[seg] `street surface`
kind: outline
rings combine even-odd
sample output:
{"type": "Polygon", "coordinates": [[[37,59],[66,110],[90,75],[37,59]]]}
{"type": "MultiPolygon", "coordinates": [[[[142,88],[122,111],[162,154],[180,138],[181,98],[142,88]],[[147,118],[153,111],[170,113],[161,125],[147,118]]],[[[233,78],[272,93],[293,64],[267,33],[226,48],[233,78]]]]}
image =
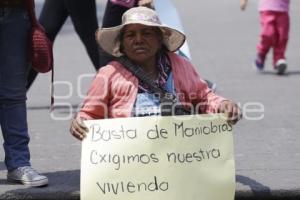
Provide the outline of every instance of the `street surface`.
{"type": "MultiPolygon", "coordinates": [[[[236,167],[237,197],[241,199],[300,199],[300,106],[299,102],[300,94],[299,90],[300,82],[300,1],[291,1],[291,30],[287,54],[288,64],[287,74],[283,76],[277,76],[271,66],[271,54],[269,54],[265,72],[261,74],[257,73],[252,67],[255,55],[255,47],[258,40],[259,28],[258,13],[256,9],[256,1],[249,1],[248,9],[244,12],[239,10],[239,1],[226,0],[220,1],[191,1],[173,0],[182,19],[190,48],[193,63],[198,69],[202,77],[217,83],[217,93],[240,104],[244,111],[244,119],[237,124],[234,131],[236,167]]],[[[89,84],[95,72],[82,44],[74,31],[70,19],[65,25],[56,40],[54,45],[55,67],[55,97],[57,107],[54,112],[49,113],[50,97],[50,73],[40,75],[28,93],[28,120],[31,139],[30,147],[33,167],[48,176],[50,183],[48,187],[42,188],[27,188],[21,185],[12,185],[6,182],[6,173],[3,148],[0,152],[0,199],[79,199],[80,169],[81,144],[69,134],[70,120],[86,93],[89,84]]],[[[104,1],[100,0],[98,4],[98,13],[100,23],[102,19],[104,1]]],[[[37,5],[37,11],[41,8],[42,1],[38,0],[37,5]]]]}

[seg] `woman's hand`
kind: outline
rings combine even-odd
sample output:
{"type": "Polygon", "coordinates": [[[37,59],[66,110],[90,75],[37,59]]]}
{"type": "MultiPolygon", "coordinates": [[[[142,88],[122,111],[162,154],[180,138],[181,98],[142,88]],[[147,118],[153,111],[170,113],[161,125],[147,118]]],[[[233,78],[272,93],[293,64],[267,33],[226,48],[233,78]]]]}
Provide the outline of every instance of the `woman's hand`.
{"type": "Polygon", "coordinates": [[[139,0],[138,2],[138,6],[144,6],[149,8],[154,9],[154,4],[153,0],[139,0]]]}
{"type": "Polygon", "coordinates": [[[232,125],[236,124],[242,117],[242,112],[238,105],[230,101],[226,100],[220,103],[222,104],[219,107],[218,111],[219,113],[223,113],[227,114],[228,118],[227,117],[227,122],[232,125]]]}
{"type": "Polygon", "coordinates": [[[85,138],[88,131],[88,128],[84,125],[83,120],[82,118],[78,117],[77,117],[73,119],[71,123],[70,132],[74,137],[81,141],[85,138]]]}

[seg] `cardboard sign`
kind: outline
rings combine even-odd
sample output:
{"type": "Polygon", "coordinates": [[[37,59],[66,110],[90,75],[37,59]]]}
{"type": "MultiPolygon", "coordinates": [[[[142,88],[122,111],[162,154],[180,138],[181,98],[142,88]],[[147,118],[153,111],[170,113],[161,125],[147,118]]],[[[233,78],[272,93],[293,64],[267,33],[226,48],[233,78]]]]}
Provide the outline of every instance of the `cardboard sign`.
{"type": "Polygon", "coordinates": [[[81,175],[81,200],[173,200],[180,200],[184,199],[193,200],[233,200],[235,189],[235,174],[233,154],[233,145],[232,126],[227,123],[224,116],[220,114],[200,115],[164,117],[157,116],[151,117],[109,119],[85,121],[89,129],[88,137],[84,139],[82,146],[81,175]]]}

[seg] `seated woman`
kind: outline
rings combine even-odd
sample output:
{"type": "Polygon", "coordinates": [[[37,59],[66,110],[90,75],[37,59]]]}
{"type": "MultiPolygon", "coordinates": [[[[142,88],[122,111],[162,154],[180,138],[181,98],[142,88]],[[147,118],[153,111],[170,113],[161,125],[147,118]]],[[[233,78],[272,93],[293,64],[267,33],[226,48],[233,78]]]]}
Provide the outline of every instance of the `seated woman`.
{"type": "Polygon", "coordinates": [[[121,25],[110,28],[102,28],[97,33],[97,41],[104,50],[110,54],[116,57],[116,61],[112,61],[108,65],[101,68],[93,81],[83,105],[71,123],[70,131],[73,136],[80,140],[86,136],[87,128],[81,120],[127,117],[158,115],[163,115],[162,98],[153,92],[152,87],[143,79],[137,77],[134,71],[140,71],[158,87],[175,97],[178,103],[182,104],[184,109],[194,110],[197,113],[203,114],[208,113],[226,113],[228,116],[228,123],[235,124],[241,117],[241,112],[238,106],[234,103],[215,94],[208,88],[206,83],[201,79],[193,66],[189,61],[173,52],[179,49],[185,40],[185,35],[179,31],[166,26],[161,25],[158,17],[154,10],[144,7],[138,7],[127,10],[123,15],[121,25]],[[121,57],[127,61],[131,62],[136,70],[132,71],[119,58],[121,57]]]}

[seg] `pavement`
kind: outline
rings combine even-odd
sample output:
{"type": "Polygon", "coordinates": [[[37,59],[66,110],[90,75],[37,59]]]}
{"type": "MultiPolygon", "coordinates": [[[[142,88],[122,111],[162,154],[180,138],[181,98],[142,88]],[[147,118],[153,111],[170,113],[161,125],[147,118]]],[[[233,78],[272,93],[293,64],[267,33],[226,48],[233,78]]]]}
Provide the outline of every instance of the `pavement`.
{"type": "MultiPolygon", "coordinates": [[[[264,73],[258,73],[251,68],[255,54],[255,45],[258,39],[259,30],[258,15],[256,8],[257,1],[250,1],[248,9],[244,12],[240,12],[238,1],[227,0],[219,1],[188,1],[174,0],[182,19],[190,47],[193,62],[203,77],[217,83],[217,93],[225,97],[238,102],[244,111],[244,119],[236,125],[234,133],[236,168],[236,199],[271,199],[300,200],[300,122],[299,86],[300,82],[300,61],[299,57],[300,41],[300,5],[298,1],[291,1],[291,29],[287,55],[289,66],[286,76],[277,76],[272,69],[269,54],[267,65],[264,73]]],[[[56,108],[54,112],[49,113],[50,97],[50,73],[40,75],[28,93],[28,121],[31,138],[30,146],[32,166],[49,177],[49,187],[37,188],[30,188],[20,185],[11,184],[6,181],[6,171],[4,163],[4,152],[0,150],[0,199],[26,199],[63,200],[79,199],[80,169],[80,161],[81,143],[71,137],[68,131],[71,118],[79,105],[95,72],[82,44],[75,33],[71,22],[67,21],[56,40],[54,45],[55,67],[55,84],[56,108]]],[[[103,0],[98,1],[99,22],[103,13],[103,0]]],[[[38,0],[36,9],[40,10],[42,1],[38,0]]]]}

